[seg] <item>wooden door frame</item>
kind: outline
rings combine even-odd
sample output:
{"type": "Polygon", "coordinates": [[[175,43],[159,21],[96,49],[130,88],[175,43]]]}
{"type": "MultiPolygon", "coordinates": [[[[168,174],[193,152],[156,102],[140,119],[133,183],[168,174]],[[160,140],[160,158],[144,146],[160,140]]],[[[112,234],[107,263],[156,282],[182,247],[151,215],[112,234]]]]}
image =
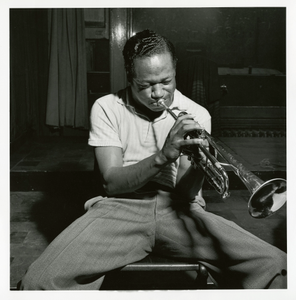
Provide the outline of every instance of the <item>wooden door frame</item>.
{"type": "Polygon", "coordinates": [[[111,92],[113,93],[127,86],[128,82],[127,81],[122,52],[125,43],[132,33],[131,28],[132,20],[131,16],[132,16],[130,8],[110,8],[110,80],[111,92]]]}

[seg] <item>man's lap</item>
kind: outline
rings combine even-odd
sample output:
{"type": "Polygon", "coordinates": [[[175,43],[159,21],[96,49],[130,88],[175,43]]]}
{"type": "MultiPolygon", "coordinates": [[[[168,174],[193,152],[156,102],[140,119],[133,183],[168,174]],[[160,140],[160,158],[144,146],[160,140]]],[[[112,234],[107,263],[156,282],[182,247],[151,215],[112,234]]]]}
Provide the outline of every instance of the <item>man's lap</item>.
{"type": "Polygon", "coordinates": [[[72,276],[73,278],[82,274],[99,273],[104,273],[111,270],[142,259],[152,251],[154,251],[171,258],[186,259],[205,262],[213,270],[222,267],[226,269],[225,264],[232,265],[234,261],[243,260],[255,260],[268,252],[270,257],[283,256],[281,251],[263,242],[242,229],[235,224],[215,215],[204,211],[198,203],[173,202],[169,192],[159,192],[156,196],[149,199],[129,199],[99,198],[93,201],[86,213],[66,229],[45,251],[33,268],[40,274],[40,269],[53,275],[56,269],[61,270],[60,277],[72,276]]]}

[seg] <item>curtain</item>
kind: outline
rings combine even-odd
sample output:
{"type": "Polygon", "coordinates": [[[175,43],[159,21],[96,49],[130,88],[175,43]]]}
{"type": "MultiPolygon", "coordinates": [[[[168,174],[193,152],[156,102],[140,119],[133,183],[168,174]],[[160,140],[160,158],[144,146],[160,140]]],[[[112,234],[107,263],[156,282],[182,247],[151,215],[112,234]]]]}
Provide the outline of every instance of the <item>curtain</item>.
{"type": "Polygon", "coordinates": [[[177,88],[186,96],[207,109],[211,115],[212,119],[212,136],[220,136],[220,107],[221,91],[219,86],[218,67],[216,63],[208,59],[201,56],[190,56],[182,61],[178,62],[176,75],[177,83],[177,88]]]}
{"type": "Polygon", "coordinates": [[[83,9],[67,9],[51,9],[49,18],[50,26],[49,74],[48,81],[46,124],[52,126],[57,127],[70,126],[74,128],[88,128],[89,123],[88,118],[87,81],[86,54],[84,27],[84,20],[83,9]]]}

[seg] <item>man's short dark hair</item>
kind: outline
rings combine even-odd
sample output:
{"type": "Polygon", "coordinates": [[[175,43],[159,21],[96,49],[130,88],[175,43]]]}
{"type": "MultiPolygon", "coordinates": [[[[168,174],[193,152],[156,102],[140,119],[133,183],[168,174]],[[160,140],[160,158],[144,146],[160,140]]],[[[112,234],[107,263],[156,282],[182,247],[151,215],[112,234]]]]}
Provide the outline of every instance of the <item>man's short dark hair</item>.
{"type": "Polygon", "coordinates": [[[125,67],[127,75],[128,80],[130,83],[134,75],[134,60],[137,58],[146,57],[150,57],[156,54],[161,54],[167,52],[169,52],[171,55],[174,68],[176,67],[177,60],[174,45],[165,37],[160,35],[153,31],[146,29],[146,30],[139,32],[130,38],[126,43],[122,52],[124,57],[125,67]]]}

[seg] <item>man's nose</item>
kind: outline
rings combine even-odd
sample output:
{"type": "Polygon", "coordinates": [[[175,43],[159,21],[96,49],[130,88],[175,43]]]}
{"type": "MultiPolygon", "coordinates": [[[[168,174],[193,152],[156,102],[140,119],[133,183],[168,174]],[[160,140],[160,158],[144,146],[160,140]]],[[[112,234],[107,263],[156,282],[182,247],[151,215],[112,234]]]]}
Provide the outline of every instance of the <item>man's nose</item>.
{"type": "Polygon", "coordinates": [[[152,91],[152,98],[155,99],[159,99],[163,97],[164,96],[164,92],[162,88],[162,85],[160,84],[155,84],[154,86],[153,84],[152,91]]]}

